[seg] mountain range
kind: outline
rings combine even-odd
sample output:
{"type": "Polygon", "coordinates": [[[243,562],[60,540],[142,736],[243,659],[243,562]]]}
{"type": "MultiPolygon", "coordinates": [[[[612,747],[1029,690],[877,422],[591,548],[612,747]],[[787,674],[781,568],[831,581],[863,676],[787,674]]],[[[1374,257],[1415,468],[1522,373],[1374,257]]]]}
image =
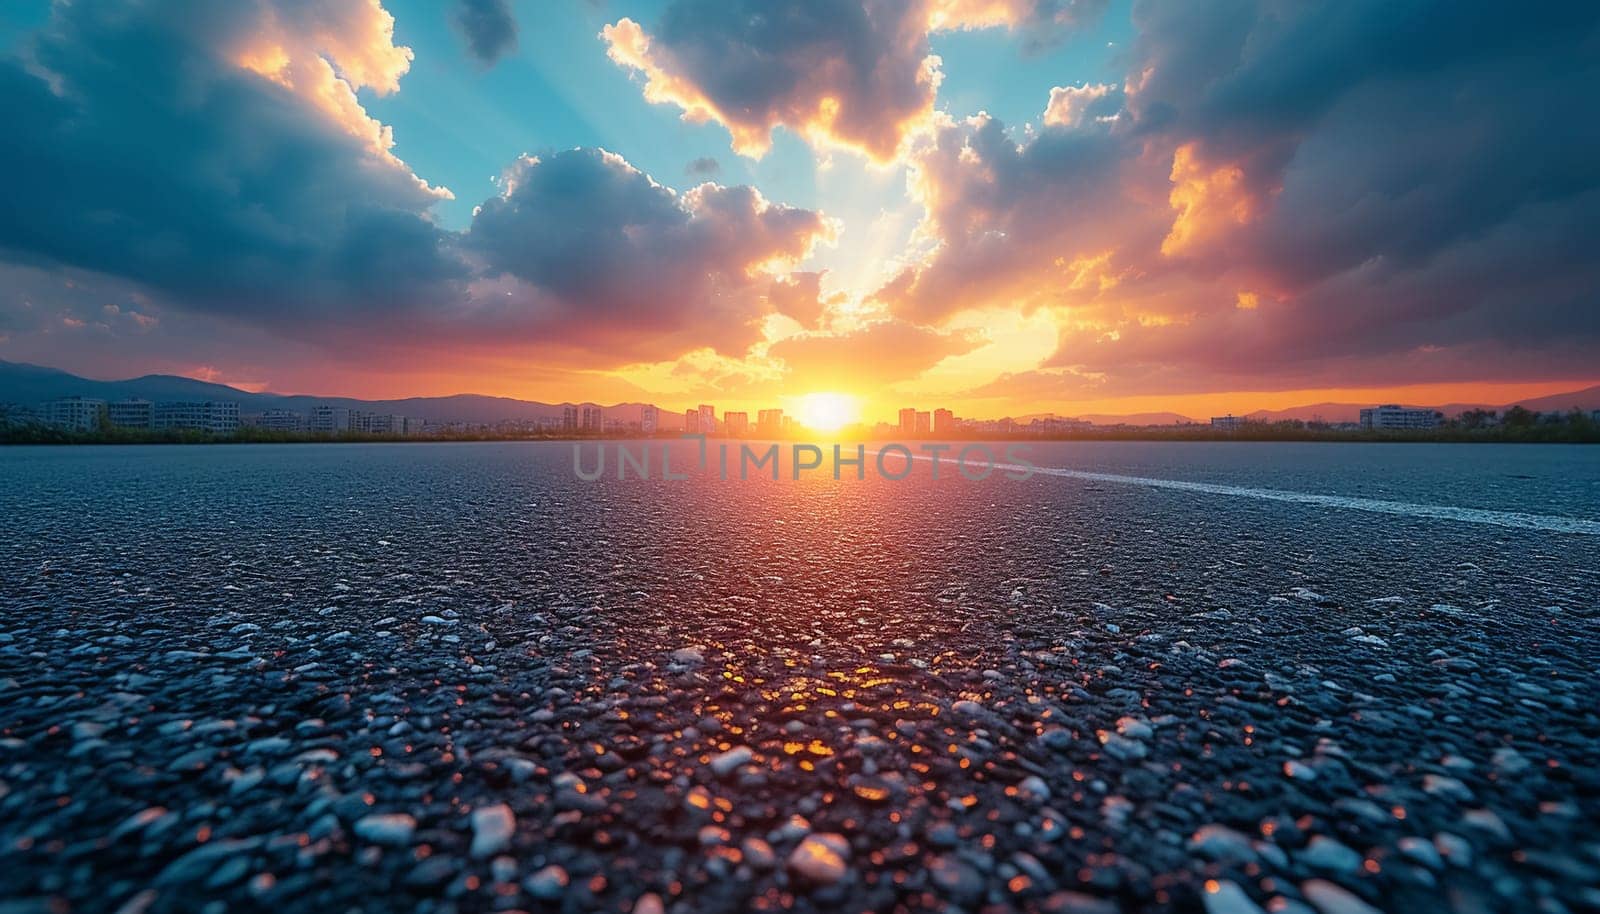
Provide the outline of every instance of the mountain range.
{"type": "MultiPolygon", "coordinates": [[[[1421,404],[1400,404],[1408,407],[1434,409],[1450,417],[1475,408],[1500,411],[1519,405],[1533,412],[1566,411],[1575,408],[1586,412],[1600,409],[1600,385],[1584,389],[1504,404],[1480,403],[1453,403],[1441,405],[1421,404]]],[[[1269,422],[1296,419],[1307,421],[1317,419],[1332,423],[1358,421],[1360,409],[1375,405],[1326,402],[1278,410],[1258,410],[1247,414],[1248,418],[1269,422]]]]}
{"type": "MultiPolygon", "coordinates": [[[[600,405],[611,418],[637,422],[644,403],[594,404],[552,403],[471,394],[382,400],[250,392],[225,385],[174,375],[148,375],[125,380],[109,381],[87,379],[54,368],[0,361],[0,402],[32,405],[63,397],[80,396],[109,400],[136,398],[159,402],[217,400],[238,402],[242,414],[257,414],[273,408],[307,412],[313,405],[325,405],[418,418],[431,422],[489,423],[561,417],[564,406],[600,405]]],[[[665,412],[662,417],[668,428],[675,427],[665,412]]]]}
{"type": "MultiPolygon", "coordinates": [[[[150,375],[119,381],[91,380],[57,369],[23,363],[0,361],[0,402],[32,405],[72,395],[111,400],[138,398],[154,401],[228,400],[238,402],[242,414],[257,414],[273,408],[304,412],[319,404],[419,418],[431,422],[491,423],[561,417],[564,406],[599,404],[610,418],[637,422],[645,403],[633,402],[610,404],[551,403],[472,394],[380,400],[254,392],[192,378],[170,375],[150,375]]],[[[1584,389],[1506,404],[1457,403],[1441,405],[1416,404],[1452,415],[1471,409],[1503,410],[1517,404],[1536,412],[1600,409],[1600,385],[1584,389]]],[[[1363,404],[1324,402],[1278,410],[1258,410],[1244,415],[1248,418],[1268,421],[1320,419],[1329,422],[1356,422],[1363,404]]],[[[1095,414],[1066,417],[1083,419],[1097,425],[1165,425],[1199,421],[1170,411],[1121,415],[1095,414]]],[[[662,427],[669,429],[681,427],[682,416],[662,409],[662,427]]],[[[1017,417],[1020,422],[1056,414],[1035,414],[1017,417]]]]}

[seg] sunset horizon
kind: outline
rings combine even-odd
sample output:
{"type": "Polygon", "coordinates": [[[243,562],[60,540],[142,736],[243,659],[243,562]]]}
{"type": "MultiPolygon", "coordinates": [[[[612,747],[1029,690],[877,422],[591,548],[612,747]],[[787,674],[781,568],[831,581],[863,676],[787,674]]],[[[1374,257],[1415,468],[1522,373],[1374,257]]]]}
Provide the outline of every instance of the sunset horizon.
{"type": "Polygon", "coordinates": [[[0,239],[0,358],[91,374],[207,376],[246,389],[389,398],[469,392],[532,399],[757,405],[829,390],[860,398],[869,414],[935,401],[974,415],[1092,412],[1237,412],[1337,399],[1502,402],[1596,384],[1595,264],[1566,240],[1595,213],[1593,172],[1573,157],[1587,127],[1550,121],[1547,132],[1494,133],[1481,128],[1540,116],[1495,93],[1508,80],[1546,80],[1523,47],[1563,32],[1561,14],[1474,46],[1485,15],[1470,10],[1429,34],[1422,14],[1388,24],[1353,10],[1240,16],[1230,28],[1262,45],[1245,51],[1224,29],[1186,46],[1190,14],[1157,5],[934,2],[824,16],[815,9],[754,17],[654,2],[544,10],[535,29],[493,12],[465,23],[422,3],[349,2],[339,19],[253,13],[118,21],[41,1],[19,5],[0,37],[22,121],[11,161],[59,196],[19,200],[0,239]],[[1425,66],[1408,73],[1352,69],[1300,88],[1291,58],[1320,26],[1355,42],[1436,41],[1425,66]],[[87,63],[122,51],[135,35],[187,70],[150,61],[137,94],[87,63]],[[80,167],[103,142],[133,143],[139,177],[80,167]],[[296,118],[260,158],[241,138],[279,117],[296,118]],[[1404,101],[1413,136],[1401,143],[1385,107],[1404,101]],[[314,164],[298,177],[271,170],[271,156],[314,164]],[[186,130],[214,147],[163,148],[186,130]],[[1460,111],[1413,105],[1423,97],[1453,98],[1460,111]],[[826,37],[830,28],[852,29],[858,49],[826,37]],[[148,132],[115,131],[120,118],[141,118],[148,132]]]}
{"type": "MultiPolygon", "coordinates": [[[[1366,406],[1391,403],[1422,407],[1456,406],[1505,407],[1522,401],[1568,394],[1582,394],[1600,385],[1600,380],[1489,382],[1452,382],[1385,387],[1350,387],[1294,390],[1237,390],[1175,396],[1152,394],[1101,400],[997,402],[993,399],[962,399],[934,392],[916,395],[877,397],[836,390],[818,390],[748,399],[726,396],[670,398],[631,388],[618,390],[603,384],[573,387],[569,396],[551,396],[536,389],[498,388],[489,382],[477,388],[364,386],[358,382],[349,387],[279,387],[265,381],[235,380],[207,365],[185,371],[181,366],[160,366],[155,370],[114,377],[101,372],[80,375],[95,381],[118,382],[150,375],[171,375],[222,385],[255,394],[376,401],[469,396],[498,397],[551,404],[593,404],[608,406],[642,402],[680,413],[713,398],[716,409],[755,413],[761,409],[780,408],[797,415],[805,412],[805,400],[821,395],[849,400],[850,424],[894,423],[897,410],[913,406],[920,409],[951,408],[964,417],[989,420],[1020,416],[1143,415],[1172,414],[1203,423],[1209,416],[1300,409],[1321,405],[1366,406]],[[610,390],[610,396],[596,394],[610,390]]],[[[1576,397],[1564,408],[1593,409],[1600,395],[1576,397]]],[[[56,366],[38,365],[42,368],[64,370],[56,366]]]]}

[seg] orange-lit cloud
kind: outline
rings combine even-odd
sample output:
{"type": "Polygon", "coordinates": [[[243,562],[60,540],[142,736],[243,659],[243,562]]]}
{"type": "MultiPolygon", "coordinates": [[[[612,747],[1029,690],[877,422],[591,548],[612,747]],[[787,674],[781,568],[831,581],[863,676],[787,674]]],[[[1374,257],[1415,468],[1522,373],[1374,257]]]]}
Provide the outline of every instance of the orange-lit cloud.
{"type": "Polygon", "coordinates": [[[644,98],[654,103],[676,105],[691,122],[717,121],[730,132],[734,152],[759,159],[770,148],[772,131],[781,126],[794,131],[816,147],[850,149],[879,164],[896,160],[912,135],[930,124],[942,75],[940,59],[929,50],[930,32],[1003,26],[1053,34],[1099,14],[1104,3],[1063,0],[912,0],[834,4],[732,4],[725,8],[672,4],[652,31],[628,17],[604,27],[600,33],[612,61],[644,76],[644,98]]]}
{"type": "Polygon", "coordinates": [[[411,176],[426,192],[444,199],[451,195],[447,189],[431,187],[415,176],[392,154],[393,131],[368,114],[358,100],[356,90],[369,89],[382,96],[396,92],[414,57],[411,48],[394,44],[394,19],[377,0],[353,0],[347,3],[304,3],[291,5],[239,4],[237,17],[224,23],[225,31],[214,38],[236,65],[282,86],[365,146],[380,161],[411,176]]]}
{"type": "Polygon", "coordinates": [[[1258,205],[1248,194],[1243,169],[1230,163],[1211,168],[1198,160],[1195,143],[1181,145],[1174,153],[1171,174],[1173,186],[1169,199],[1175,214],[1171,230],[1162,242],[1161,253],[1168,255],[1187,253],[1224,235],[1231,229],[1250,223],[1258,205]]]}
{"type": "Polygon", "coordinates": [[[1043,115],[1043,122],[1046,126],[1067,127],[1078,126],[1096,103],[1112,98],[1117,88],[1109,84],[1087,84],[1079,86],[1053,87],[1050,92],[1049,100],[1043,115]]]}
{"type": "Polygon", "coordinates": [[[651,38],[637,22],[624,18],[602,30],[612,60],[643,75],[646,100],[682,107],[684,119],[698,123],[714,120],[729,130],[734,152],[759,159],[770,148],[772,130],[785,125],[817,146],[849,149],[881,163],[894,160],[906,135],[929,118],[940,77],[937,58],[928,53],[925,27],[893,15],[885,9],[847,25],[876,46],[869,51],[848,53],[845,47],[829,42],[788,46],[778,43],[758,56],[739,53],[725,44],[745,38],[715,31],[685,31],[674,41],[651,38]],[[749,86],[772,84],[765,98],[749,99],[749,86]],[[864,71],[865,55],[876,57],[864,71]]]}
{"type": "Polygon", "coordinates": [[[818,212],[771,202],[752,187],[705,183],[680,194],[656,182],[619,156],[604,150],[576,149],[545,157],[523,157],[503,175],[501,193],[480,205],[463,243],[484,267],[459,320],[502,336],[531,341],[551,337],[580,352],[595,368],[668,360],[704,346],[724,355],[740,355],[762,338],[762,319],[775,312],[814,320],[820,312],[817,276],[791,273],[819,244],[832,243],[838,226],[818,212]]]}

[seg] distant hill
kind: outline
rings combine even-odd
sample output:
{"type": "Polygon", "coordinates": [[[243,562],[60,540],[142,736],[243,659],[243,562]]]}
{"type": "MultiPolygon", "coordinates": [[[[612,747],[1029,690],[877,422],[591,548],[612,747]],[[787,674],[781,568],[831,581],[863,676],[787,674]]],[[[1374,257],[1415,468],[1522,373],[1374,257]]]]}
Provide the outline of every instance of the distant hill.
{"type": "MultiPolygon", "coordinates": [[[[239,403],[242,414],[258,414],[269,409],[290,409],[306,413],[313,405],[325,404],[380,413],[396,414],[436,422],[492,423],[502,421],[561,417],[564,406],[583,404],[551,403],[469,394],[451,396],[379,400],[250,392],[220,384],[171,375],[149,375],[121,381],[103,381],[83,378],[53,368],[0,361],[0,402],[34,404],[74,395],[110,400],[140,398],[154,401],[225,400],[239,403]]],[[[636,422],[644,403],[601,404],[610,417],[636,422]]],[[[664,424],[671,429],[671,415],[663,412],[664,424]]]]}
{"type": "Polygon", "coordinates": [[[1169,425],[1193,423],[1195,420],[1183,415],[1171,412],[1153,412],[1129,414],[1095,414],[1067,415],[1048,412],[1029,414],[1013,417],[1014,421],[1025,425],[1036,419],[1044,420],[1053,419],[1075,419],[1089,422],[1094,425],[1106,426],[1121,425],[1169,425]]]}
{"type": "Polygon", "coordinates": [[[1530,410],[1541,412],[1552,411],[1565,411],[1575,408],[1584,411],[1600,410],[1600,385],[1581,390],[1522,401],[1518,404],[1530,410]]]}
{"type": "MultiPolygon", "coordinates": [[[[1433,409],[1450,416],[1474,409],[1503,411],[1517,404],[1535,412],[1566,411],[1575,407],[1585,412],[1600,409],[1600,385],[1576,391],[1502,404],[1482,403],[1453,403],[1438,405],[1402,403],[1405,407],[1433,409]]],[[[1359,411],[1377,404],[1371,403],[1342,403],[1325,402],[1279,410],[1259,410],[1246,414],[1246,418],[1267,422],[1290,420],[1310,421],[1316,419],[1332,423],[1359,421],[1359,411]]]]}
{"type": "Polygon", "coordinates": [[[1166,425],[1189,424],[1195,421],[1189,417],[1171,412],[1147,412],[1122,415],[1104,414],[1086,414],[1075,417],[1090,422],[1095,425],[1166,425]]]}

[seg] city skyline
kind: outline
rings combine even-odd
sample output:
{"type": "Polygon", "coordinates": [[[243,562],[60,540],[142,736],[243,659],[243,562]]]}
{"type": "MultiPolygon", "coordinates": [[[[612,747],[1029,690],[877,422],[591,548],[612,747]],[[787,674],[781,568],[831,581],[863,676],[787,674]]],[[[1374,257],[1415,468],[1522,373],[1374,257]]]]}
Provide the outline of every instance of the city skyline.
{"type": "Polygon", "coordinates": [[[566,7],[497,5],[468,32],[461,6],[403,0],[226,6],[197,16],[180,3],[64,5],[28,0],[0,16],[0,63],[20,120],[2,165],[32,179],[0,219],[0,357],[87,372],[188,374],[243,387],[374,398],[478,393],[546,400],[650,401],[680,410],[709,399],[749,413],[774,403],[797,415],[817,396],[875,418],[906,400],[944,403],[965,416],[1171,411],[1198,417],[1318,402],[1510,402],[1595,384],[1597,266],[1576,241],[1594,232],[1593,119],[1560,116],[1585,105],[1587,16],[1577,5],[1519,18],[1485,5],[1279,7],[1243,2],[1224,16],[1163,3],[920,2],[764,9],[646,0],[566,7]],[[128,169],[104,168],[104,148],[122,149],[128,169]]]}
{"type": "Polygon", "coordinates": [[[332,403],[313,403],[302,409],[275,407],[242,410],[239,402],[227,400],[153,400],[134,396],[106,399],[74,394],[28,406],[0,401],[0,434],[19,440],[46,440],[53,430],[105,441],[105,436],[197,432],[214,439],[267,435],[296,438],[441,438],[487,434],[498,437],[579,438],[654,437],[671,434],[749,440],[832,434],[854,439],[892,437],[908,439],[1051,438],[1120,429],[1131,433],[1205,429],[1228,437],[1238,433],[1371,433],[1451,431],[1481,434],[1503,426],[1523,431],[1545,425],[1547,432],[1577,440],[1592,439],[1600,410],[1578,407],[1582,395],[1600,396],[1598,389],[1578,393],[1567,408],[1531,409],[1517,403],[1503,410],[1457,405],[1450,414],[1443,409],[1385,404],[1360,408],[1356,421],[1225,414],[1202,422],[1180,417],[1174,422],[1102,422],[1052,415],[980,419],[959,417],[947,408],[900,407],[895,422],[856,422],[841,411],[820,410],[808,416],[785,415],[779,408],[760,409],[753,424],[747,411],[726,410],[719,418],[714,403],[685,409],[681,423],[654,404],[538,404],[561,412],[532,419],[477,422],[408,416],[382,411],[332,403]]]}

